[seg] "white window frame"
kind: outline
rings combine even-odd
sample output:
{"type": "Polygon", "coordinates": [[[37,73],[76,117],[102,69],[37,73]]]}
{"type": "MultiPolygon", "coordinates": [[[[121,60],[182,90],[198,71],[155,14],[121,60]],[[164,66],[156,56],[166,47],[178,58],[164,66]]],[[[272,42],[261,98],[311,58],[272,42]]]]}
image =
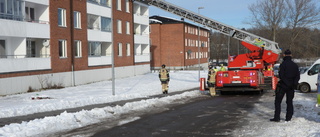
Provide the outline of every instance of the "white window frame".
{"type": "Polygon", "coordinates": [[[88,44],[88,55],[93,57],[96,56],[101,56],[101,46],[102,46],[101,42],[95,41],[89,41],[88,44]]]}
{"type": "Polygon", "coordinates": [[[75,11],[74,12],[74,28],[77,28],[81,29],[81,12],[75,11]]]}
{"type": "Polygon", "coordinates": [[[126,47],[127,56],[128,56],[132,55],[130,53],[130,43],[128,43],[127,42],[126,47]]]}
{"type": "Polygon", "coordinates": [[[66,27],[66,9],[60,8],[58,8],[58,25],[62,27],[66,27]]]}
{"type": "Polygon", "coordinates": [[[129,13],[130,13],[130,5],[129,0],[126,0],[126,12],[129,13]]]}
{"type": "Polygon", "coordinates": [[[59,57],[62,58],[67,58],[67,44],[66,40],[59,40],[59,57]]]}
{"type": "Polygon", "coordinates": [[[122,56],[122,43],[118,43],[118,56],[122,56]]]}
{"type": "Polygon", "coordinates": [[[117,4],[116,7],[117,5],[117,10],[121,11],[121,0],[117,0],[117,4]]]}
{"type": "Polygon", "coordinates": [[[122,32],[122,21],[121,20],[117,20],[117,32],[121,34],[122,32]]]}
{"type": "Polygon", "coordinates": [[[126,34],[128,34],[129,36],[130,32],[130,22],[126,22],[126,34]]]}
{"type": "Polygon", "coordinates": [[[76,40],[75,39],[74,44],[75,48],[74,46],[75,52],[75,57],[82,57],[82,42],[80,40],[76,40]]]}

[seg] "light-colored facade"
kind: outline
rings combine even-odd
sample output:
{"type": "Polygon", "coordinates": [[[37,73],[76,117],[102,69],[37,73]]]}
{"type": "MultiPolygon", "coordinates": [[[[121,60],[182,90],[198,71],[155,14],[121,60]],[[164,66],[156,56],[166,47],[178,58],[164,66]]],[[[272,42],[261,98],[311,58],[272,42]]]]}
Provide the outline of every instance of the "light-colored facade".
{"type": "Polygon", "coordinates": [[[29,90],[37,90],[41,89],[73,86],[111,79],[112,57],[112,53],[114,53],[115,77],[120,78],[142,74],[150,72],[149,19],[149,10],[147,5],[129,0],[59,0],[55,1],[51,0],[0,0],[0,43],[0,95],[6,95],[26,92],[29,90]]]}

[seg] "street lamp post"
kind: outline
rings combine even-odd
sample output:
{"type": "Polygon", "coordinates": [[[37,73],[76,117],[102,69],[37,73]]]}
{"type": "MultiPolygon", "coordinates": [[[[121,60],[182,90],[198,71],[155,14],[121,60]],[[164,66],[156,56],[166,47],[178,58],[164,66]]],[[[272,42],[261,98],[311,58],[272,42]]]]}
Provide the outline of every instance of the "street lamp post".
{"type": "MultiPolygon", "coordinates": [[[[198,25],[198,81],[200,81],[200,22],[198,25]]],[[[198,13],[200,16],[200,9],[204,9],[204,7],[198,7],[198,13]]]]}

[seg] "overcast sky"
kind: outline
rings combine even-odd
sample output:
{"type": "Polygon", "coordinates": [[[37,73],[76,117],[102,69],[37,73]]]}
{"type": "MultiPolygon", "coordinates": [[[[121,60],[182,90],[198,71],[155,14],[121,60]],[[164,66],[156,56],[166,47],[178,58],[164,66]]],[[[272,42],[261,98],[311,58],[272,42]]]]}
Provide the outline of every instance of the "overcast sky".
{"type": "MultiPolygon", "coordinates": [[[[243,22],[248,19],[251,15],[250,11],[248,10],[248,6],[251,4],[255,3],[259,0],[164,0],[166,1],[181,7],[192,11],[198,13],[198,7],[204,7],[204,9],[200,9],[200,14],[222,23],[238,28],[249,28],[252,27],[248,25],[243,22]]],[[[179,19],[182,17],[175,16],[175,15],[160,9],[150,6],[150,16],[157,15],[166,16],[175,18],[179,19]]]]}

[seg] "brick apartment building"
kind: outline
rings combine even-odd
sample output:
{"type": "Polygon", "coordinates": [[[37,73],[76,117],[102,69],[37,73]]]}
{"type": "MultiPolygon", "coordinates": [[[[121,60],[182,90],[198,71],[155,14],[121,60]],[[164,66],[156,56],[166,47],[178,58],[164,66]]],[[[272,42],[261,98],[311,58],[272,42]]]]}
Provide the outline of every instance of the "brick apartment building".
{"type": "Polygon", "coordinates": [[[112,55],[114,55],[115,78],[119,78],[132,76],[150,72],[149,19],[149,10],[148,5],[130,0],[0,0],[0,7],[0,95],[6,95],[26,92],[30,89],[36,90],[56,86],[67,87],[112,79],[111,71],[113,58],[112,55]]]}
{"type": "Polygon", "coordinates": [[[179,69],[198,68],[200,57],[200,64],[202,68],[207,68],[208,64],[209,54],[210,56],[209,49],[209,30],[205,28],[199,27],[190,23],[188,23],[183,20],[179,20],[171,18],[159,16],[151,16],[150,19],[150,42],[151,47],[150,49],[152,54],[151,57],[151,69],[159,69],[163,63],[164,64],[171,69],[179,69]],[[198,32],[200,28],[200,34],[198,32]],[[198,43],[200,38],[200,44],[198,43]]]}

